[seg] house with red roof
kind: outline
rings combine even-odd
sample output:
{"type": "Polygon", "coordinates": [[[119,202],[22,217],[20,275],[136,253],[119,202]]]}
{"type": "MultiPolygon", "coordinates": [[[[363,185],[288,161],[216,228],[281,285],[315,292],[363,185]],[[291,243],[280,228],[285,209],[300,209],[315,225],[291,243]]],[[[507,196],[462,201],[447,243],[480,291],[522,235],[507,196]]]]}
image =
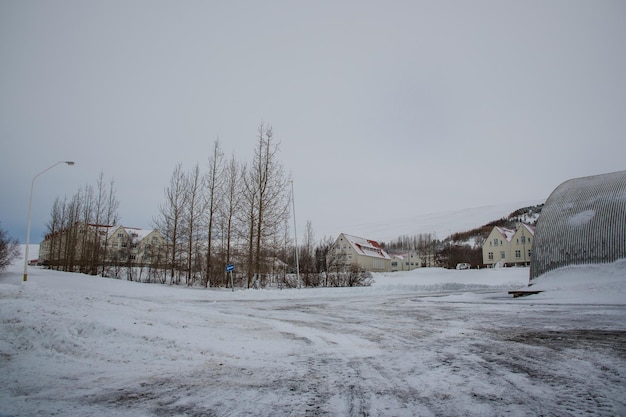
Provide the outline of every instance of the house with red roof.
{"type": "Polygon", "coordinates": [[[341,233],[329,250],[327,257],[327,264],[330,271],[347,271],[350,265],[357,265],[366,271],[375,272],[387,272],[391,271],[391,257],[383,248],[379,242],[372,240],[341,233]]]}

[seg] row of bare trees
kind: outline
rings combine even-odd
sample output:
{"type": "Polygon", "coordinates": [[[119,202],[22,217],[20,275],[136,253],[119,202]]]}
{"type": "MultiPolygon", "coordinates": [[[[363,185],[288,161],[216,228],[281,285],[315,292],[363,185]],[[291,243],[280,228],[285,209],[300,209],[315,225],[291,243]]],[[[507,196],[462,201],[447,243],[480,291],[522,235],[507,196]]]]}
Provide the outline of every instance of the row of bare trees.
{"type": "Polygon", "coordinates": [[[440,249],[442,243],[431,233],[420,233],[413,235],[403,235],[385,245],[385,249],[391,254],[398,253],[416,253],[419,258],[425,263],[419,266],[430,267],[435,266],[436,255],[440,249]]]}
{"type": "Polygon", "coordinates": [[[119,203],[116,196],[114,181],[105,182],[104,174],[100,173],[95,186],[89,185],[80,188],[72,197],[56,198],[53,204],[48,223],[45,244],[40,249],[40,258],[43,257],[49,266],[55,269],[93,274],[103,273],[107,234],[107,225],[117,224],[119,203]],[[94,225],[89,232],[83,225],[94,225]]]}
{"type": "Polygon", "coordinates": [[[180,164],[175,167],[164,193],[164,199],[153,225],[165,236],[171,247],[169,258],[170,275],[173,283],[191,285],[226,285],[225,265],[237,262],[237,273],[244,278],[244,285],[249,287],[262,277],[286,272],[286,267],[276,266],[279,258],[285,259],[284,254],[289,243],[287,228],[290,198],[289,187],[290,180],[279,159],[279,143],[275,138],[271,127],[260,124],[257,133],[257,140],[252,160],[247,163],[240,162],[233,156],[227,159],[224,155],[219,139],[215,141],[206,165],[202,168],[197,164],[187,172],[180,164]]]}
{"type": "Polygon", "coordinates": [[[261,123],[258,127],[252,160],[245,162],[238,161],[234,155],[226,157],[218,138],[213,144],[206,162],[185,170],[181,163],[176,165],[164,190],[164,199],[151,223],[165,239],[166,244],[158,248],[152,246],[149,264],[134,261],[131,248],[137,248],[137,242],[130,241],[117,248],[115,241],[109,246],[109,234],[118,223],[118,202],[113,181],[107,184],[102,173],[95,186],[86,185],[70,198],[56,198],[52,208],[46,238],[41,249],[50,268],[120,278],[125,270],[126,279],[182,285],[229,286],[231,282],[225,271],[227,264],[236,264],[234,281],[237,286],[249,288],[268,285],[287,286],[331,286],[366,285],[370,278],[362,270],[328,266],[327,254],[334,240],[327,238],[316,244],[312,223],[307,222],[303,240],[297,252],[289,228],[291,200],[290,179],[279,158],[280,148],[271,127],[261,123]]]}

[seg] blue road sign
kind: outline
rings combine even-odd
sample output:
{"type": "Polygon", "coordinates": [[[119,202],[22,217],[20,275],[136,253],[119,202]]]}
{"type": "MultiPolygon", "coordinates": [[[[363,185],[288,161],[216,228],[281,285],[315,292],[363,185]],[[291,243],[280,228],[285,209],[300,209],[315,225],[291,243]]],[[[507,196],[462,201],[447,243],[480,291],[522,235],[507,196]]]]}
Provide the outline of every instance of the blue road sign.
{"type": "Polygon", "coordinates": [[[235,269],[235,265],[231,263],[226,266],[226,272],[230,272],[234,270],[235,269]]]}

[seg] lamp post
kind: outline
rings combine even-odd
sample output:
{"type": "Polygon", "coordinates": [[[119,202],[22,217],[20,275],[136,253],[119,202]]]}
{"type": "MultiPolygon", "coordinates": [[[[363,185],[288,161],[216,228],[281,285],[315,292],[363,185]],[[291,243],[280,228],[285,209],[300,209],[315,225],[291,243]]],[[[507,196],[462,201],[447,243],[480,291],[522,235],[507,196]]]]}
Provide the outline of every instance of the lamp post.
{"type": "Polygon", "coordinates": [[[297,235],[296,225],[295,202],[295,198],[293,188],[293,180],[291,180],[291,193],[293,209],[294,231],[295,251],[296,265],[297,287],[298,288],[300,288],[299,264],[298,252],[297,235]]]}
{"type": "Polygon", "coordinates": [[[32,199],[35,179],[46,172],[58,165],[64,163],[70,166],[74,165],[74,161],[60,161],[56,163],[37,174],[33,178],[31,184],[29,203],[28,217],[27,226],[26,243],[24,264],[24,268],[23,281],[25,282],[27,281],[28,267],[28,256],[29,250],[30,230],[31,221],[32,205],[32,199]]]}

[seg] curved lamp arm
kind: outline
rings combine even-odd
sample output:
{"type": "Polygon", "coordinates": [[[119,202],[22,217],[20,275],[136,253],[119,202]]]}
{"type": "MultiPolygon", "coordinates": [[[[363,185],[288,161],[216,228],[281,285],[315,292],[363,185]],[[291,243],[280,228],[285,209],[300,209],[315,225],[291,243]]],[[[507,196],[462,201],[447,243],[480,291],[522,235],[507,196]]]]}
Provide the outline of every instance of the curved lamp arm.
{"type": "Polygon", "coordinates": [[[32,199],[35,180],[36,178],[60,164],[64,163],[70,166],[75,165],[74,161],[60,161],[40,172],[34,176],[31,182],[31,186],[30,193],[28,215],[27,226],[26,243],[25,252],[23,281],[26,282],[27,281],[28,267],[28,256],[29,250],[30,230],[31,221],[32,205],[32,199]]]}

